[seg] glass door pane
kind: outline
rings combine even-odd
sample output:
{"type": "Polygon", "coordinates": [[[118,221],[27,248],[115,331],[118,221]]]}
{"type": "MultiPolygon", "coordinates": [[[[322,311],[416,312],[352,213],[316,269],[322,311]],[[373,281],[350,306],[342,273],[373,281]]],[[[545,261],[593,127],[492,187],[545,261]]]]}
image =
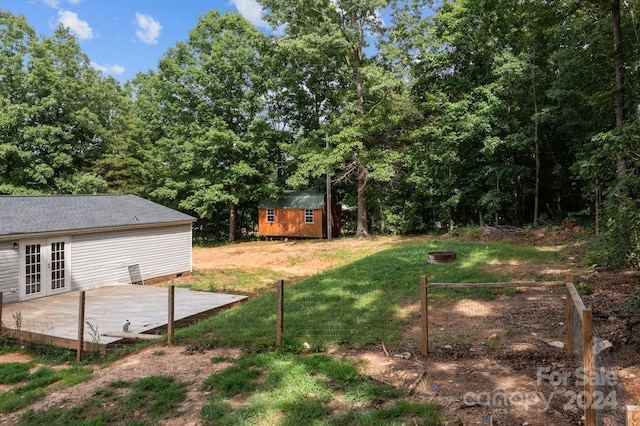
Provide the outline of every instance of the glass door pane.
{"type": "Polygon", "coordinates": [[[50,291],[63,290],[66,286],[66,275],[65,244],[64,240],[50,243],[50,291]]]}
{"type": "Polygon", "coordinates": [[[41,244],[37,243],[26,245],[25,250],[25,295],[28,297],[33,297],[39,295],[43,292],[42,281],[42,261],[41,244]]]}

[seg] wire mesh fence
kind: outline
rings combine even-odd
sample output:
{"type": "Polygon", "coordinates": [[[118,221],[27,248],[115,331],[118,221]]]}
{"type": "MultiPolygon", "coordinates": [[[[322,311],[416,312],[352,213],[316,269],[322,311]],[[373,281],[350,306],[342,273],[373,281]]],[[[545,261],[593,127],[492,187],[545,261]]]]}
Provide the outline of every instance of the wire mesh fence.
{"type": "Polygon", "coordinates": [[[610,343],[601,338],[593,326],[590,310],[585,307],[572,282],[528,283],[454,284],[428,284],[428,293],[426,280],[423,276],[424,298],[427,302],[425,311],[423,353],[431,359],[489,357],[506,360],[517,369],[529,362],[529,368],[536,368],[536,384],[543,400],[545,391],[549,400],[557,396],[563,400],[562,410],[581,410],[586,426],[624,424],[626,395],[622,385],[612,368],[613,364],[609,351],[610,343]]]}
{"type": "Polygon", "coordinates": [[[564,326],[564,310],[561,287],[556,286],[538,287],[526,285],[496,289],[477,287],[473,289],[453,289],[451,285],[439,285],[429,284],[428,329],[428,349],[430,354],[445,354],[453,350],[466,350],[469,354],[502,353],[525,351],[532,351],[539,347],[546,349],[548,343],[563,341],[565,333],[564,326]]]}
{"type": "Polygon", "coordinates": [[[504,361],[514,368],[543,368],[532,375],[550,383],[558,377],[568,377],[567,382],[553,383],[553,391],[557,393],[559,384],[566,385],[575,399],[569,403],[584,409],[587,424],[609,425],[620,424],[624,408],[625,392],[612,369],[612,362],[604,340],[600,338],[596,330],[585,331],[592,322],[575,288],[567,293],[564,282],[538,283],[492,283],[481,286],[469,284],[451,285],[429,284],[428,303],[424,304],[428,320],[416,327],[417,319],[422,313],[420,295],[402,300],[393,299],[393,288],[386,291],[349,288],[350,284],[343,284],[344,292],[325,293],[322,286],[287,291],[282,280],[274,290],[253,299],[240,309],[227,309],[248,301],[246,296],[163,287],[138,285],[107,286],[89,290],[80,298],[78,293],[61,294],[47,300],[46,308],[39,302],[4,305],[1,315],[4,332],[15,339],[78,350],[102,352],[121,349],[127,343],[163,339],[180,344],[270,347],[281,345],[311,349],[335,345],[366,345],[386,343],[388,347],[404,345],[417,354],[426,334],[423,356],[429,354],[429,359],[492,358],[504,361]],[[590,376],[593,387],[585,386],[590,376]],[[592,415],[595,423],[588,423],[592,415]]]}

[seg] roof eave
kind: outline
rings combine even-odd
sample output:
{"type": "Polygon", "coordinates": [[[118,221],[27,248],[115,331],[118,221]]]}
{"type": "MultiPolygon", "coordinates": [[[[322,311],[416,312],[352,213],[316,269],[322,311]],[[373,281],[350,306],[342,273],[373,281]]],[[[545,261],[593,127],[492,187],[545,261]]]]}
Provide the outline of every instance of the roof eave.
{"type": "Polygon", "coordinates": [[[86,234],[119,231],[123,231],[135,229],[168,227],[182,225],[190,225],[197,220],[194,218],[190,220],[152,223],[113,226],[107,227],[103,227],[76,229],[71,229],[53,230],[44,232],[24,233],[8,234],[0,235],[0,241],[13,241],[25,239],[33,239],[44,238],[53,236],[68,235],[82,235],[86,234]]]}

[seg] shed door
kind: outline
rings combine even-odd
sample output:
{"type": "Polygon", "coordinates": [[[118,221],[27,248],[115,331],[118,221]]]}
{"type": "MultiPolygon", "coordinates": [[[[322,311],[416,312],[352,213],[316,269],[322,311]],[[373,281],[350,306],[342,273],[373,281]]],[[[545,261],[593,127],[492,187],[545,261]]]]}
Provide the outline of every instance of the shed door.
{"type": "Polygon", "coordinates": [[[21,273],[20,290],[20,301],[69,291],[69,261],[68,254],[69,238],[64,238],[44,240],[33,240],[21,242],[21,254],[20,269],[21,273]]]}

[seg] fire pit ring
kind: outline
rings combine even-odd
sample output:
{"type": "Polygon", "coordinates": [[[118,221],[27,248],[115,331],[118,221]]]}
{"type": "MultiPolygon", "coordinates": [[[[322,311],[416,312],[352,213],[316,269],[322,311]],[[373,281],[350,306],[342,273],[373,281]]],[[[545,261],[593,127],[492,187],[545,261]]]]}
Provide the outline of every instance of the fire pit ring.
{"type": "Polygon", "coordinates": [[[456,252],[446,252],[428,252],[428,261],[433,264],[450,263],[457,261],[457,256],[456,252]]]}

